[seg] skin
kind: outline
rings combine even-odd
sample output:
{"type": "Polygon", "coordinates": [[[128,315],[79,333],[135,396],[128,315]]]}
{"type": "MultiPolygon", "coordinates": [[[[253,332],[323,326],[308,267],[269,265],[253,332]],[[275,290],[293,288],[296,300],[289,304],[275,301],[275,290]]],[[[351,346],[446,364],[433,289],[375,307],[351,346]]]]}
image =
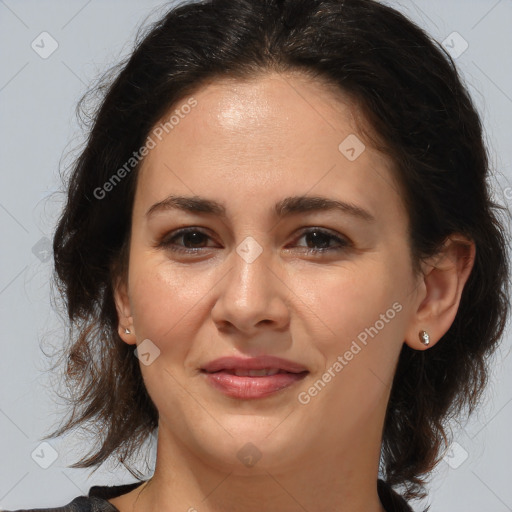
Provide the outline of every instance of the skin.
{"type": "Polygon", "coordinates": [[[147,389],[160,414],[156,470],[150,482],[110,502],[122,512],[149,510],[219,512],[246,511],[383,512],[376,486],[383,423],[396,363],[404,342],[416,350],[427,350],[437,342],[453,323],[463,287],[474,263],[474,245],[460,236],[448,241],[441,253],[422,263],[422,273],[414,274],[407,233],[408,220],[391,160],[366,143],[366,149],[352,162],[337,147],[351,133],[364,140],[358,128],[364,120],[348,97],[299,74],[268,74],[245,81],[217,80],[205,85],[193,95],[198,104],[146,156],[139,174],[133,211],[128,275],[114,286],[121,338],[132,346],[150,338],[161,354],[141,370],[147,389]],[[209,385],[199,370],[208,361],[227,355],[254,356],[268,354],[299,362],[310,371],[304,380],[269,397],[253,400],[230,399],[209,385]],[[356,205],[375,217],[371,222],[341,211],[308,211],[277,219],[272,208],[280,199],[296,195],[322,196],[356,205]],[[299,403],[298,394],[309,389],[349,348],[353,341],[398,302],[402,309],[377,333],[307,404],[299,403]],[[201,196],[224,204],[227,216],[162,209],[147,217],[148,208],[171,195],[201,196]],[[319,244],[303,232],[315,226],[350,241],[341,248],[334,238],[322,239],[331,252],[306,252],[319,244]],[[254,237],[263,252],[250,263],[235,250],[248,237],[254,237]],[[249,442],[261,457],[251,468],[243,464],[236,454],[249,442]],[[207,234],[194,239],[172,236],[182,227],[195,227],[207,234]],[[198,247],[194,255],[175,251],[159,242],[171,240],[176,248],[198,247]],[[419,341],[418,331],[425,329],[431,336],[429,348],[419,341]]]}

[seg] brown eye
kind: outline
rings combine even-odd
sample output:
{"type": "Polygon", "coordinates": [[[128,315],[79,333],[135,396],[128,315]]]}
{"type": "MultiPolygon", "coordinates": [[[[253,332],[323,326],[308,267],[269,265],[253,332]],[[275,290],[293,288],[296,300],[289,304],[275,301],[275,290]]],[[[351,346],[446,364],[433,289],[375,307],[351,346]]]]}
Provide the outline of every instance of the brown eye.
{"type": "Polygon", "coordinates": [[[204,232],[198,229],[199,228],[190,228],[182,229],[163,239],[159,245],[175,252],[186,252],[197,253],[199,249],[207,248],[205,245],[210,237],[204,232]]]}
{"type": "Polygon", "coordinates": [[[323,253],[331,251],[338,251],[350,246],[352,245],[348,240],[323,229],[317,228],[311,228],[301,234],[301,236],[298,240],[305,238],[307,247],[305,252],[316,253],[323,253]],[[334,242],[334,246],[330,245],[334,242]]]}

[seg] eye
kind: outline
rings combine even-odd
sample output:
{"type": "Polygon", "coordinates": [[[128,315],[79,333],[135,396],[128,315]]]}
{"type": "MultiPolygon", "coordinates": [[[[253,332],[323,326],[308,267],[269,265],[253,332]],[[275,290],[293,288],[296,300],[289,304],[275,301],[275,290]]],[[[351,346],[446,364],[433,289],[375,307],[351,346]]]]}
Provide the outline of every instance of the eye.
{"type": "MultiPolygon", "coordinates": [[[[207,233],[196,227],[190,227],[181,229],[164,238],[158,245],[174,252],[178,252],[192,254],[199,254],[201,250],[211,248],[206,245],[211,238],[207,233]]],[[[297,240],[305,239],[307,247],[297,245],[297,247],[303,247],[305,252],[309,254],[323,253],[335,251],[339,251],[352,246],[352,243],[344,237],[336,235],[325,229],[316,227],[312,227],[302,232],[301,236],[297,240]]]]}
{"type": "Polygon", "coordinates": [[[334,234],[324,229],[316,227],[303,231],[299,239],[305,238],[307,246],[305,252],[310,253],[322,253],[335,251],[339,251],[352,246],[352,244],[348,239],[334,234]],[[335,246],[330,246],[331,242],[335,242],[335,246]]]}
{"type": "Polygon", "coordinates": [[[206,232],[194,227],[190,227],[179,230],[170,236],[163,239],[158,245],[175,252],[190,253],[199,253],[201,249],[207,248],[203,244],[207,242],[210,237],[206,232]],[[179,244],[174,243],[180,239],[185,247],[179,244]]]}

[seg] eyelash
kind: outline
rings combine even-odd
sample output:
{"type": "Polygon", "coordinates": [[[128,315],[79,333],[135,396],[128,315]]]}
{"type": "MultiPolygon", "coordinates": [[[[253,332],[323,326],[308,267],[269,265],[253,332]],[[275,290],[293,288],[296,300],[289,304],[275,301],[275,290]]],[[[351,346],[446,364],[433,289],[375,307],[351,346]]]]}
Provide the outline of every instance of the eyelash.
{"type": "MultiPolygon", "coordinates": [[[[189,233],[199,233],[209,238],[208,234],[199,228],[189,227],[177,231],[169,236],[165,237],[157,246],[162,247],[177,253],[197,254],[204,249],[208,249],[208,247],[185,248],[176,246],[173,241],[189,233]]],[[[313,227],[303,231],[300,235],[299,239],[311,233],[318,233],[334,241],[339,244],[339,247],[315,248],[303,248],[307,254],[323,254],[334,251],[339,251],[347,248],[353,245],[348,239],[333,234],[325,229],[313,227]]]]}

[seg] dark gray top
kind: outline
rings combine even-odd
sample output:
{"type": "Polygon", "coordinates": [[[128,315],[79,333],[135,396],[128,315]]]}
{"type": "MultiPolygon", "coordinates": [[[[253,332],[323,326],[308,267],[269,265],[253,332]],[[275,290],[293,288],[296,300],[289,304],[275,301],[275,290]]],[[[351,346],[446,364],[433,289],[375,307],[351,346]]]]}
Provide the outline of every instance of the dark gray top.
{"type": "MultiPolygon", "coordinates": [[[[119,510],[106,500],[117,497],[127,493],[134,489],[143,483],[142,481],[131,484],[115,486],[91,486],[88,496],[83,496],[75,498],[72,502],[62,507],[57,508],[35,509],[26,509],[14,511],[2,511],[5,512],[107,512],[119,512],[119,510]]],[[[413,512],[412,508],[408,505],[406,501],[387,484],[382,480],[378,478],[378,493],[380,501],[387,512],[413,512]]]]}

